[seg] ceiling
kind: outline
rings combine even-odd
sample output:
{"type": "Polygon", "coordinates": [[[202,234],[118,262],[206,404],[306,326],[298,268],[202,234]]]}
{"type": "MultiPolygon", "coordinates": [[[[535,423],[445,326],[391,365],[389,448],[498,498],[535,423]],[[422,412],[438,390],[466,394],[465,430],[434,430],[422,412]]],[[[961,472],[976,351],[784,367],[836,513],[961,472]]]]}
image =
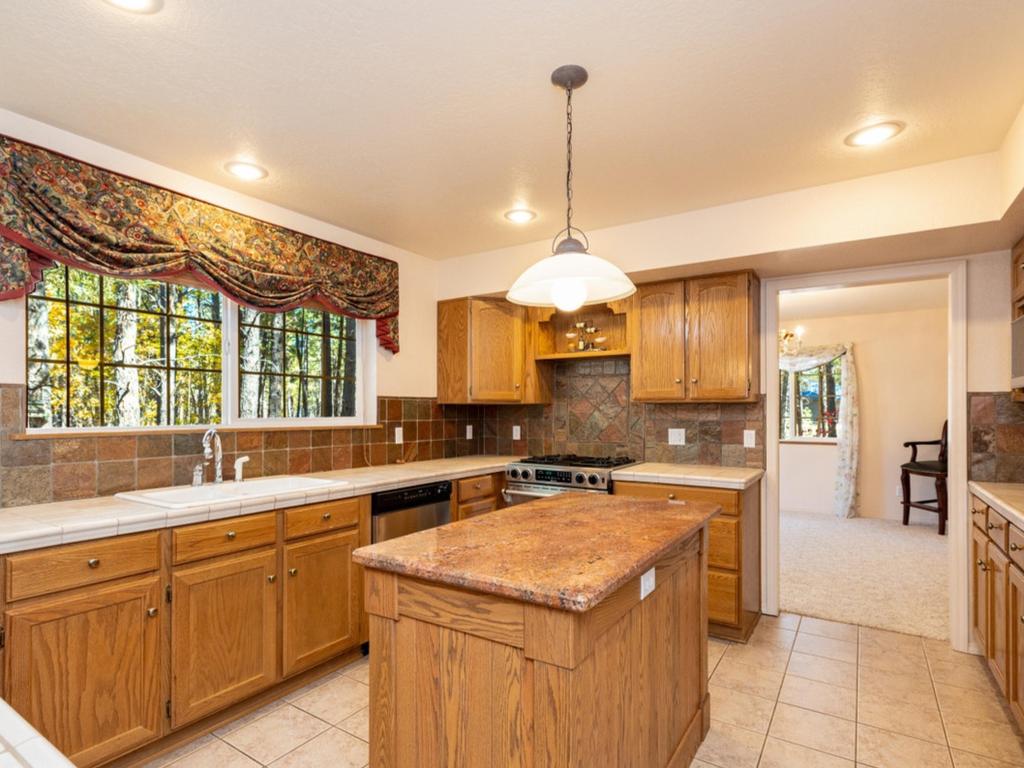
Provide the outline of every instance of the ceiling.
{"type": "Polygon", "coordinates": [[[949,281],[945,278],[861,286],[786,292],[779,294],[779,321],[784,322],[821,318],[920,310],[946,307],[948,302],[949,281]]]}
{"type": "Polygon", "coordinates": [[[131,15],[98,0],[28,0],[5,4],[0,62],[0,107],[436,259],[527,242],[552,235],[563,225],[564,99],[548,81],[551,69],[566,62],[588,67],[592,79],[575,97],[576,223],[593,229],[997,149],[1024,98],[1024,4],[1018,0],[975,0],[971,2],[790,0],[753,4],[715,0],[527,0],[511,3],[333,0],[217,2],[166,0],[157,15],[131,15]],[[907,121],[907,131],[879,148],[855,150],[842,143],[847,132],[882,117],[907,121]],[[247,185],[224,173],[224,162],[246,155],[270,169],[269,179],[247,185]],[[506,223],[501,214],[519,201],[540,212],[526,227],[506,223]]]}

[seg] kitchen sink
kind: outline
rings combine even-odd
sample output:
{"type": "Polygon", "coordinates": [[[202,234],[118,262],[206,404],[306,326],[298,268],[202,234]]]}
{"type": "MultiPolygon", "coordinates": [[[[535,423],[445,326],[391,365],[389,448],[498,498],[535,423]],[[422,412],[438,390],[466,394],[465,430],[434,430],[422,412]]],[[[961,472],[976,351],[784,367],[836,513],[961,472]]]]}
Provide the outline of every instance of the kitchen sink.
{"type": "Polygon", "coordinates": [[[205,507],[209,505],[235,501],[239,502],[260,499],[271,499],[279,495],[289,495],[328,489],[334,490],[349,485],[344,481],[292,476],[282,476],[237,482],[229,481],[218,484],[210,484],[118,493],[117,498],[169,509],[180,510],[205,507]]]}

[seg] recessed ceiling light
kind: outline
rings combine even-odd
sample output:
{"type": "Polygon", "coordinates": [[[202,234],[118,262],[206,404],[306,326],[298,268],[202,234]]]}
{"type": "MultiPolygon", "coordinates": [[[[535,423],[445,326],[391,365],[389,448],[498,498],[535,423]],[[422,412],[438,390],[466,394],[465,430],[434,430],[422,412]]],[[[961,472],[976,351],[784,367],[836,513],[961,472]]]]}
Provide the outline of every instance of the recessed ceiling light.
{"type": "Polygon", "coordinates": [[[268,171],[260,165],[245,161],[232,161],[225,164],[225,170],[240,179],[247,181],[253,181],[263,179],[268,175],[268,171]]]}
{"type": "Polygon", "coordinates": [[[122,10],[140,14],[151,14],[156,12],[162,8],[162,0],[106,0],[107,3],[122,10]]]}
{"type": "Polygon", "coordinates": [[[868,126],[852,133],[846,137],[845,144],[856,147],[872,146],[880,144],[896,136],[904,130],[906,124],[896,121],[888,121],[868,126]]]}
{"type": "Polygon", "coordinates": [[[534,211],[524,208],[515,208],[504,213],[506,219],[514,223],[520,224],[524,224],[529,222],[536,218],[536,214],[534,211]]]}

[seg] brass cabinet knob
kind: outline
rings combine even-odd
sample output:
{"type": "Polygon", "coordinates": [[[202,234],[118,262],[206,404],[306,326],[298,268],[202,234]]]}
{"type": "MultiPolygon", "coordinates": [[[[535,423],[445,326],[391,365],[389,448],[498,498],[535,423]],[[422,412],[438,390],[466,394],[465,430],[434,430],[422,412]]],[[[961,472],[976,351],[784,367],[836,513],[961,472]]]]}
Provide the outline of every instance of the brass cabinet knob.
{"type": "Polygon", "coordinates": [[[151,618],[157,616],[158,612],[158,608],[154,607],[151,607],[146,610],[147,616],[151,618]]]}
{"type": "Polygon", "coordinates": [[[237,535],[235,531],[233,530],[229,530],[226,534],[226,538],[229,540],[233,540],[235,539],[237,535]]]}
{"type": "Polygon", "coordinates": [[[996,530],[1001,530],[1003,529],[1003,525],[999,524],[999,525],[998,525],[991,522],[987,523],[987,525],[988,530],[998,529],[996,530]]]}
{"type": "Polygon", "coordinates": [[[674,493],[669,493],[667,497],[670,500],[675,500],[676,498],[676,494],[674,493]]]}
{"type": "Polygon", "coordinates": [[[698,379],[696,378],[692,378],[691,381],[692,384],[696,384],[698,383],[698,379]]]}
{"type": "Polygon", "coordinates": [[[1010,542],[1009,547],[1010,551],[1018,551],[1022,548],[1019,545],[1014,542],[1010,542]]]}
{"type": "Polygon", "coordinates": [[[979,558],[977,561],[977,565],[982,571],[986,571],[989,569],[988,568],[987,564],[983,560],[979,558]]]}
{"type": "Polygon", "coordinates": [[[289,575],[293,577],[298,575],[298,569],[293,567],[294,568],[289,568],[288,571],[289,575]]]}
{"type": "Polygon", "coordinates": [[[323,513],[322,518],[322,519],[326,521],[330,520],[332,516],[331,512],[328,511],[323,513]]]}
{"type": "Polygon", "coordinates": [[[682,383],[682,379],[680,378],[675,378],[674,382],[677,384],[681,384],[682,383]]]}
{"type": "Polygon", "coordinates": [[[520,389],[521,384],[517,383],[514,385],[515,389],[520,389]]]}
{"type": "Polygon", "coordinates": [[[100,564],[100,560],[97,558],[92,558],[87,561],[88,568],[94,569],[98,568],[100,564]]]}
{"type": "Polygon", "coordinates": [[[271,574],[267,576],[267,581],[270,583],[274,583],[276,580],[276,576],[275,574],[271,574]]]}

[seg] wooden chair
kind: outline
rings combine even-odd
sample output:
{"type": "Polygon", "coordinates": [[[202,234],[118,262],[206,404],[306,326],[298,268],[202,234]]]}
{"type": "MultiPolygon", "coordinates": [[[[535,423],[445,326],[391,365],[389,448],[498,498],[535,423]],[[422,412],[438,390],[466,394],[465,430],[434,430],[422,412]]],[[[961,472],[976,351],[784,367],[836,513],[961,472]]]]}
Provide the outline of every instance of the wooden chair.
{"type": "Polygon", "coordinates": [[[941,438],[937,440],[904,442],[904,446],[912,449],[911,460],[901,466],[901,478],[903,501],[903,524],[908,526],[911,507],[937,513],[939,517],[938,526],[938,535],[945,535],[948,512],[948,498],[946,482],[947,476],[947,443],[948,421],[943,424],[941,438]],[[935,478],[936,499],[917,501],[911,500],[911,482],[909,478],[913,475],[935,478]],[[934,460],[918,460],[917,455],[919,446],[930,446],[939,445],[938,459],[934,460]]]}

